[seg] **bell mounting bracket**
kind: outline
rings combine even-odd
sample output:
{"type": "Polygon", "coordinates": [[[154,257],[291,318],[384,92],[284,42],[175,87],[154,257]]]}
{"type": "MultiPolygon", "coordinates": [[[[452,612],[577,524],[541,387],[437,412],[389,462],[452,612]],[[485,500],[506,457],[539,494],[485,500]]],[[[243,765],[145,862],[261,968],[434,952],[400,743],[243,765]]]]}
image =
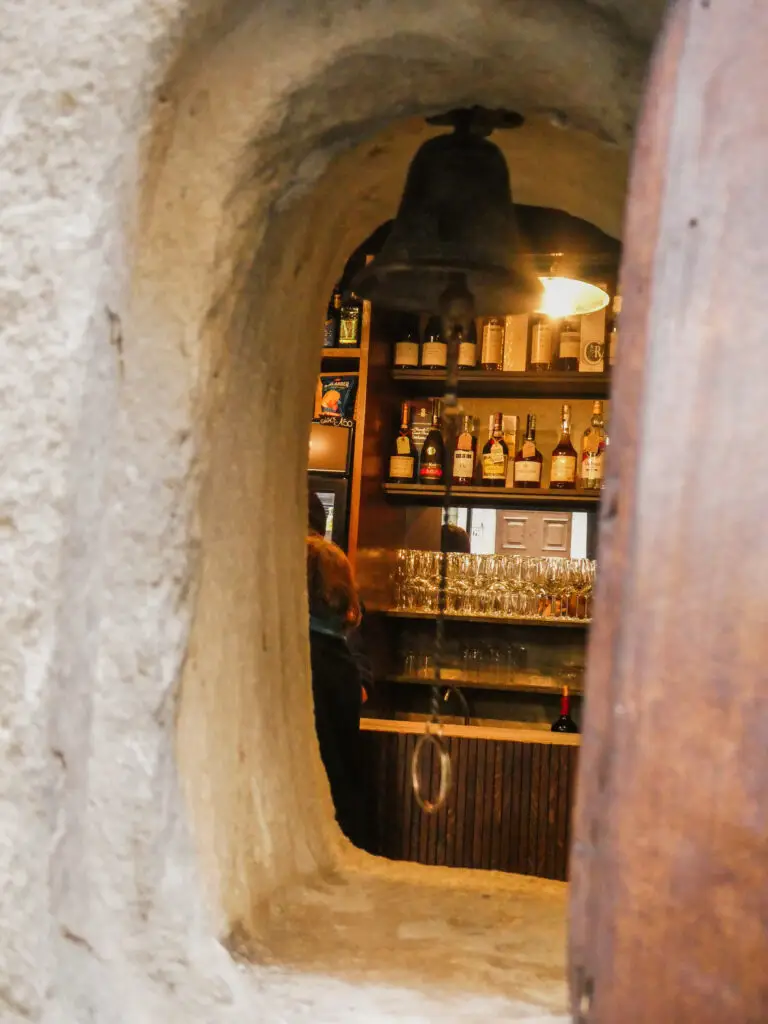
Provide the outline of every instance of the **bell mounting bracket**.
{"type": "Polygon", "coordinates": [[[426,122],[431,125],[453,127],[457,134],[470,134],[482,137],[488,137],[496,130],[508,130],[518,128],[524,124],[525,120],[524,116],[514,111],[501,108],[495,109],[485,108],[478,105],[466,108],[458,108],[427,117],[426,122]]]}

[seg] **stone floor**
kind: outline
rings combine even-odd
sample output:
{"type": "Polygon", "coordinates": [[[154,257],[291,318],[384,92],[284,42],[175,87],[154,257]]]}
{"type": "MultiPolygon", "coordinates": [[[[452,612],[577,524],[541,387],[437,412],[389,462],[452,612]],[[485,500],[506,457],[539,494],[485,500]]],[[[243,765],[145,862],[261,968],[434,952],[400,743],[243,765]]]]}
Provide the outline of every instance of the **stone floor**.
{"type": "Polygon", "coordinates": [[[255,973],[274,1022],[313,1021],[317,1024],[340,1022],[522,1021],[551,1024],[567,1021],[565,980],[565,884],[532,878],[380,862],[372,871],[369,867],[294,890],[269,905],[268,940],[237,949],[242,960],[259,965],[255,973]],[[304,1001],[300,1009],[296,1004],[296,984],[300,977],[304,1001]],[[281,990],[286,993],[285,1016],[279,1012],[281,990]]]}

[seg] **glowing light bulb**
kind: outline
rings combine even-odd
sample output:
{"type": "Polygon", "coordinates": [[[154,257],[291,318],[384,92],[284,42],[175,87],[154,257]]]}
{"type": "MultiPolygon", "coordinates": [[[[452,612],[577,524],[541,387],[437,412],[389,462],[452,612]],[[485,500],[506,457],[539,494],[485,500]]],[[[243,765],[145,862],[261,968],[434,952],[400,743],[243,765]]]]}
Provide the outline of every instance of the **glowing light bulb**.
{"type": "Polygon", "coordinates": [[[568,277],[543,276],[539,278],[544,288],[542,302],[536,311],[552,318],[584,315],[598,311],[609,304],[609,294],[596,285],[568,277]]]}

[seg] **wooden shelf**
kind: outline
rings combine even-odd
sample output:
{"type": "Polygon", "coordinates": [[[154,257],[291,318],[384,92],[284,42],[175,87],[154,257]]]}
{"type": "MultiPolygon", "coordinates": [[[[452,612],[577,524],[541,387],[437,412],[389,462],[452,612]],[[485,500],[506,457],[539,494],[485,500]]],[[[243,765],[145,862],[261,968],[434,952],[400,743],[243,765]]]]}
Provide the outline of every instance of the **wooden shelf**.
{"type": "Polygon", "coordinates": [[[360,347],[351,347],[322,348],[322,361],[353,360],[359,360],[361,352],[360,347]]]}
{"type": "MultiPolygon", "coordinates": [[[[459,394],[466,397],[490,397],[509,398],[520,397],[605,399],[609,397],[611,377],[609,373],[586,373],[557,371],[541,373],[475,370],[459,372],[459,394]]],[[[442,394],[445,378],[443,371],[422,369],[404,370],[393,369],[392,376],[403,392],[413,396],[426,397],[438,397],[442,394]]]]}
{"type": "MultiPolygon", "coordinates": [[[[478,623],[489,623],[514,627],[520,627],[573,628],[582,630],[587,628],[592,624],[590,619],[567,619],[532,617],[508,617],[461,614],[446,612],[446,617],[452,621],[460,621],[478,623]]],[[[414,619],[425,619],[436,620],[436,612],[414,610],[366,608],[367,614],[378,614],[391,618],[414,619]]]]}
{"type": "MultiPolygon", "coordinates": [[[[550,677],[518,672],[505,679],[495,678],[489,673],[486,678],[464,678],[457,669],[453,675],[449,669],[448,674],[441,677],[440,687],[457,687],[465,689],[481,689],[512,692],[548,694],[556,696],[561,695],[562,687],[550,677]]],[[[384,677],[383,682],[406,685],[432,685],[436,681],[432,678],[398,675],[384,677]]],[[[569,684],[569,693],[575,697],[582,697],[584,691],[569,684]]]]}
{"type": "MultiPolygon", "coordinates": [[[[490,487],[453,487],[452,492],[452,505],[457,507],[472,506],[491,508],[510,508],[570,511],[586,511],[598,509],[601,493],[578,490],[568,491],[555,491],[547,489],[536,489],[524,490],[490,487]]],[[[405,504],[437,506],[442,504],[446,488],[441,485],[383,483],[383,490],[389,500],[405,504]]]]}

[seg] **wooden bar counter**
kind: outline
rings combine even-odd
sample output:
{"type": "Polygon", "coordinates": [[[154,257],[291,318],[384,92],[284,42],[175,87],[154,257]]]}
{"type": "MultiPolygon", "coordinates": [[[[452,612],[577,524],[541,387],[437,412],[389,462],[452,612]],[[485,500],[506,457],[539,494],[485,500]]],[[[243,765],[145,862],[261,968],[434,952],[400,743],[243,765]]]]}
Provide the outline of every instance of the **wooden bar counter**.
{"type": "MultiPolygon", "coordinates": [[[[445,806],[435,815],[424,814],[414,798],[411,780],[411,761],[416,741],[424,730],[424,722],[366,718],[361,723],[367,766],[366,781],[373,852],[394,859],[411,860],[426,864],[508,871],[559,880],[566,880],[570,828],[580,736],[556,733],[523,724],[497,722],[491,725],[444,725],[443,735],[451,757],[453,781],[445,806]]],[[[422,784],[426,792],[437,793],[438,759],[429,745],[423,752],[422,784]]]]}

